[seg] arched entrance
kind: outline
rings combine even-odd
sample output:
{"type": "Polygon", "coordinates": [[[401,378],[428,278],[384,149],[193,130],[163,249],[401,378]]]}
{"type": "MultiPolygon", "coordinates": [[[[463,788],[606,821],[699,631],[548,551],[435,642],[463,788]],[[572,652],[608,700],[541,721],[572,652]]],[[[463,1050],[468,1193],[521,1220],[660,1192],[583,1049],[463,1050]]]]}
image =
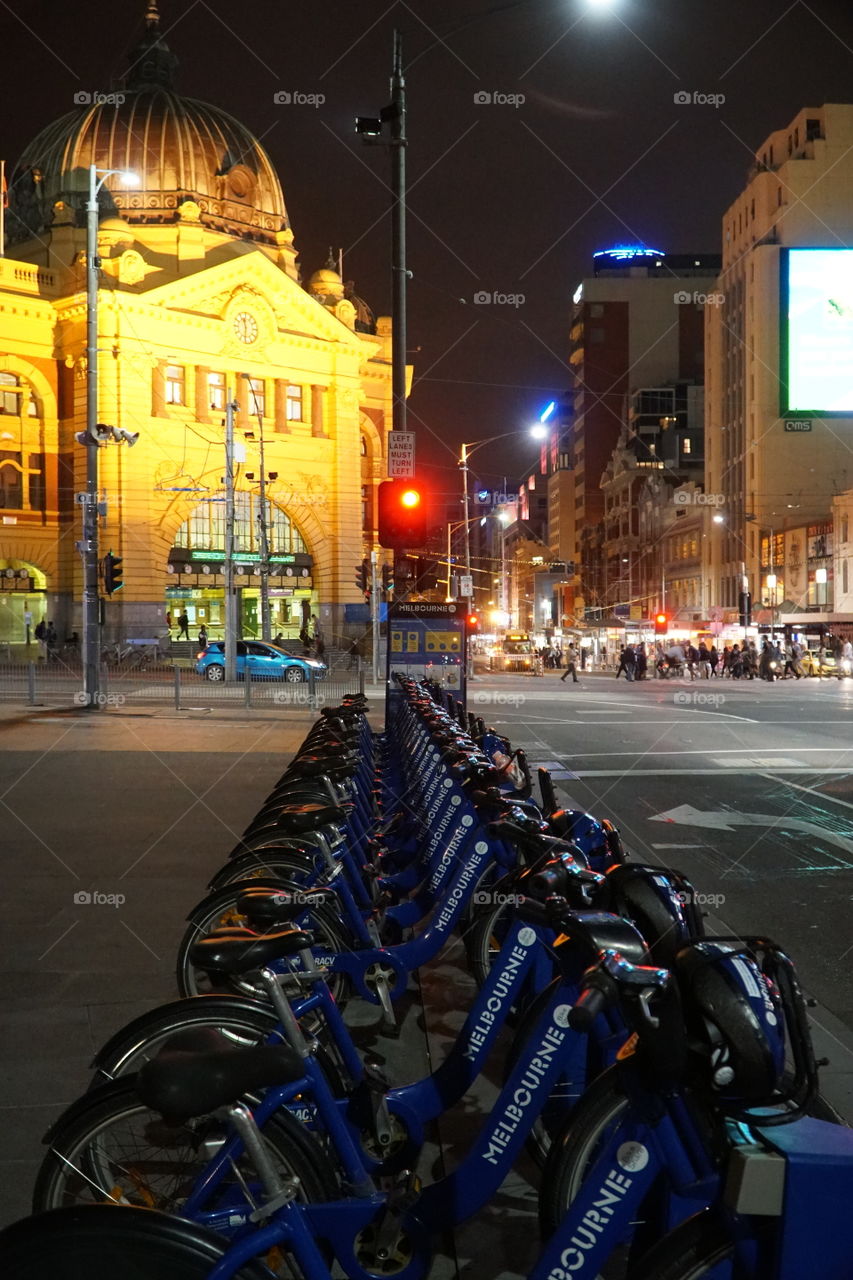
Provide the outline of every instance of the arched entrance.
{"type": "Polygon", "coordinates": [[[0,557],[0,644],[35,644],[34,632],[40,621],[47,621],[47,581],[45,573],[30,563],[16,559],[0,557]]]}
{"type": "MultiPolygon", "coordinates": [[[[249,638],[261,635],[261,521],[265,513],[270,563],[269,588],[272,635],[295,640],[318,608],[313,576],[313,558],[302,534],[286,511],[268,500],[262,509],[259,494],[239,490],[235,495],[234,559],[240,634],[249,638]]],[[[169,582],[165,589],[166,609],[170,616],[172,633],[177,631],[179,617],[186,612],[190,635],[194,637],[203,624],[210,638],[222,638],[224,631],[225,500],[217,495],[201,502],[177,531],[168,561],[169,582]]]]}

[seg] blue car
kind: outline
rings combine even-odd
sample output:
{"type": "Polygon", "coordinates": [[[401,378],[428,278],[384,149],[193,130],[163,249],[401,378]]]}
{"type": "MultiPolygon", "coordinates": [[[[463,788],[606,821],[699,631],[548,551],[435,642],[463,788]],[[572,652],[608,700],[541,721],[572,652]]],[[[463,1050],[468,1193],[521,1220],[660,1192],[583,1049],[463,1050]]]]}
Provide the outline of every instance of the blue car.
{"type": "MultiPolygon", "coordinates": [[[[236,673],[238,678],[243,678],[248,670],[249,679],[263,679],[282,680],[293,683],[306,681],[312,671],[316,680],[325,679],[328,667],[319,660],[291,655],[281,648],[268,642],[239,640],[236,644],[236,673]]],[[[204,651],[197,655],[196,671],[212,682],[222,682],[225,676],[225,664],[224,641],[210,641],[204,651]]]]}

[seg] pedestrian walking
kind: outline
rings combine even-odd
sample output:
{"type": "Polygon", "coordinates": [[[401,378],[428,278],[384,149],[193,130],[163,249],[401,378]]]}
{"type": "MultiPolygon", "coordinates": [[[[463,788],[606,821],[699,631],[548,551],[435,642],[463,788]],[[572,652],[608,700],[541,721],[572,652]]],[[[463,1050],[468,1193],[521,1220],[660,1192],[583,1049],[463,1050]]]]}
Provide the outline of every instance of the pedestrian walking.
{"type": "Polygon", "coordinates": [[[185,608],[177,618],[178,624],[178,639],[184,638],[190,640],[189,627],[189,618],[185,608]]]}
{"type": "Polygon", "coordinates": [[[203,623],[199,629],[198,638],[199,647],[202,651],[207,648],[208,640],[208,634],[205,625],[203,623]]]}
{"type": "Polygon", "coordinates": [[[704,679],[710,679],[711,674],[710,657],[707,647],[703,639],[699,644],[697,648],[697,664],[700,677],[704,679]]]}
{"type": "Polygon", "coordinates": [[[788,679],[792,674],[797,680],[801,679],[803,674],[800,662],[802,653],[801,647],[797,641],[792,641],[787,651],[783,674],[783,678],[788,679]]]}
{"type": "Polygon", "coordinates": [[[617,681],[620,675],[624,670],[627,681],[633,682],[634,678],[635,662],[635,654],[633,648],[629,645],[625,645],[621,651],[620,656],[620,662],[616,674],[617,681]]]}
{"type": "Polygon", "coordinates": [[[49,662],[54,662],[58,661],[58,636],[53,622],[49,621],[45,636],[45,641],[47,653],[47,658],[49,662]]]}
{"type": "Polygon", "coordinates": [[[699,658],[698,649],[692,643],[688,643],[685,653],[687,666],[690,675],[691,681],[695,680],[699,658]]]}
{"type": "Polygon", "coordinates": [[[47,654],[47,647],[46,643],[47,627],[44,619],[41,619],[35,628],[34,634],[38,645],[40,660],[46,660],[47,654]]]}
{"type": "Polygon", "coordinates": [[[582,645],[580,650],[581,670],[585,672],[588,658],[588,648],[582,645]]]}
{"type": "Polygon", "coordinates": [[[578,683],[576,667],[576,652],[573,644],[569,644],[565,653],[566,670],[560,678],[560,682],[564,682],[571,674],[574,683],[578,683]]]}
{"type": "Polygon", "coordinates": [[[326,647],[321,633],[318,631],[314,639],[314,647],[315,655],[318,660],[322,660],[324,658],[326,647]]]}
{"type": "Polygon", "coordinates": [[[172,616],[170,611],[166,611],[165,618],[165,623],[169,632],[171,632],[172,626],[172,616]]]}
{"type": "Polygon", "coordinates": [[[709,661],[711,669],[711,674],[712,678],[716,678],[717,674],[717,670],[720,660],[720,656],[715,644],[712,644],[709,654],[709,661]]]}
{"type": "Polygon", "coordinates": [[[647,668],[648,662],[645,643],[641,642],[635,649],[635,678],[638,680],[643,680],[647,678],[647,668]]]}

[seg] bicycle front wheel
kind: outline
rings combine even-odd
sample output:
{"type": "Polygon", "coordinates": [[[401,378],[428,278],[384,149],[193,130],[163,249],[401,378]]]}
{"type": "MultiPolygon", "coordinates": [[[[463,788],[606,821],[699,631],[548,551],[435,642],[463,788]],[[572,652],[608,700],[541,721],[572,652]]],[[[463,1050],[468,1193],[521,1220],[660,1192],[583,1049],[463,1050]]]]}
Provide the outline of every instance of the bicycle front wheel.
{"type": "MultiPolygon", "coordinates": [[[[177,983],[180,994],[186,997],[209,993],[214,989],[209,974],[194,965],[190,957],[192,945],[218,928],[233,925],[247,925],[247,920],[238,909],[237,898],[244,889],[260,887],[281,891],[284,882],[243,880],[210,893],[189,915],[189,925],[179,946],[176,969],[177,983]]],[[[353,938],[339,917],[329,908],[308,906],[298,921],[299,927],[308,929],[314,936],[316,948],[332,955],[357,949],[353,938]]],[[[226,980],[233,991],[264,1001],[268,999],[265,988],[250,974],[226,980]]],[[[331,973],[328,981],[331,992],[342,1007],[349,995],[349,981],[343,973],[331,973]]],[[[289,985],[285,979],[283,986],[286,993],[295,998],[301,993],[298,984],[289,985]]]]}
{"type": "MultiPolygon", "coordinates": [[[[179,1214],[200,1175],[217,1152],[228,1131],[225,1123],[213,1116],[196,1117],[183,1124],[170,1124],[140,1101],[132,1078],[123,1078],[85,1096],[89,1104],[75,1104],[49,1134],[50,1149],[41,1166],[33,1193],[33,1212],[93,1204],[128,1205],[179,1214]]],[[[339,1187],[334,1170],[307,1128],[283,1109],[265,1124],[262,1136],[277,1169],[285,1177],[299,1177],[302,1197],[310,1202],[334,1199],[339,1187]]],[[[244,1182],[250,1193],[262,1199],[257,1177],[246,1154],[236,1157],[233,1167],[211,1198],[209,1209],[229,1204],[246,1207],[244,1182]]]]}
{"type": "Polygon", "coordinates": [[[733,1273],[734,1257],[734,1245],[722,1222],[712,1210],[705,1210],[684,1222],[644,1255],[632,1276],[632,1280],[730,1280],[733,1273]]]}

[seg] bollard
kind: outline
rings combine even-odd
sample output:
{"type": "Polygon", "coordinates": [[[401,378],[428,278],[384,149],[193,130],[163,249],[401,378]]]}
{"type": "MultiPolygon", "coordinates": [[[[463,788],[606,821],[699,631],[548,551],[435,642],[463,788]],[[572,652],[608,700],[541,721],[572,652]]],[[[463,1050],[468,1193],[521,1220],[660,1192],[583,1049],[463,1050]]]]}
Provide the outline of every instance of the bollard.
{"type": "Polygon", "coordinates": [[[365,693],[365,674],[363,664],[359,658],[358,675],[358,692],[361,697],[364,697],[365,693]]]}
{"type": "Polygon", "coordinates": [[[27,665],[28,704],[29,705],[36,705],[36,691],[35,668],[35,663],[29,662],[27,665]]]}
{"type": "Polygon", "coordinates": [[[312,710],[316,710],[316,686],[315,673],[313,668],[309,668],[308,673],[308,697],[309,705],[312,710]]]}
{"type": "MultiPolygon", "coordinates": [[[[252,706],[251,685],[251,681],[248,669],[245,669],[243,677],[244,679],[244,685],[245,707],[250,710],[252,706]]],[[[248,661],[246,667],[248,668],[248,661]]]]}
{"type": "Polygon", "coordinates": [[[176,666],[173,668],[174,682],[174,704],[176,712],[181,709],[181,679],[180,668],[176,666]]]}

